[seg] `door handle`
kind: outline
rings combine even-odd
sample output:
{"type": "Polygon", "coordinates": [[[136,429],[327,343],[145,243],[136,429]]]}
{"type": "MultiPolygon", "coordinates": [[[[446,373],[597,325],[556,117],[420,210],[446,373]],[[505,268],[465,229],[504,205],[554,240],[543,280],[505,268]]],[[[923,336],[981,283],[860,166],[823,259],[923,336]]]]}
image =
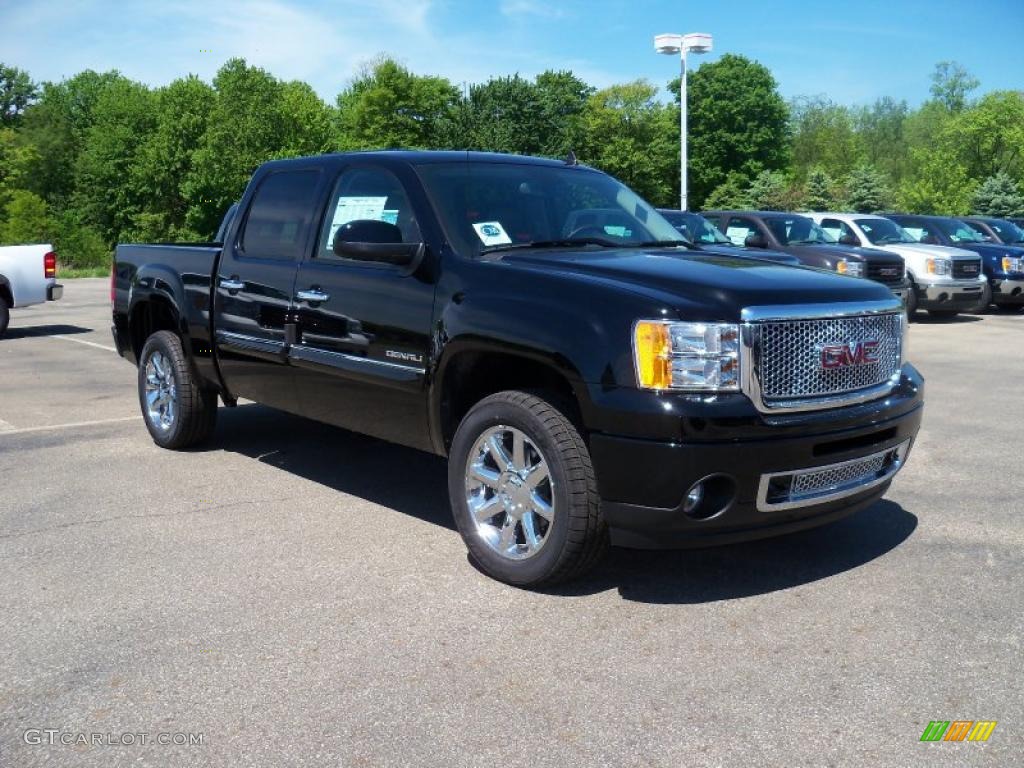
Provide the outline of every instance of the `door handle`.
{"type": "Polygon", "coordinates": [[[219,283],[220,287],[230,292],[233,292],[243,290],[245,286],[244,282],[236,279],[233,277],[229,279],[222,278],[219,283]]]}
{"type": "Polygon", "coordinates": [[[319,303],[328,301],[330,297],[329,295],[317,289],[307,289],[309,290],[298,291],[296,295],[297,300],[312,303],[319,303]]]}

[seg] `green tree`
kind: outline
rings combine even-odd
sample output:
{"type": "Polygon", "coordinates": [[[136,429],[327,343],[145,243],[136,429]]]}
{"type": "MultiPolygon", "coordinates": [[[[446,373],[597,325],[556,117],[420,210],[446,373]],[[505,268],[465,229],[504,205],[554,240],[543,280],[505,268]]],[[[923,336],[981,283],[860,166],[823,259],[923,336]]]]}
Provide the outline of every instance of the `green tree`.
{"type": "Polygon", "coordinates": [[[440,123],[458,99],[458,90],[445,78],[415,75],[392,59],[382,57],[367,68],[337,97],[338,117],[338,145],[345,150],[380,148],[430,148],[438,145],[440,123]]]}
{"type": "Polygon", "coordinates": [[[484,83],[470,86],[468,96],[452,106],[444,120],[440,121],[436,138],[439,145],[447,148],[530,154],[538,154],[542,142],[540,105],[535,86],[518,75],[493,78],[484,83]]]}
{"type": "Polygon", "coordinates": [[[834,177],[847,175],[863,158],[855,127],[854,115],[849,108],[835,103],[823,96],[798,98],[791,102],[790,109],[793,144],[792,157],[794,174],[797,180],[804,180],[812,168],[818,167],[834,177]]]}
{"type": "Polygon", "coordinates": [[[951,215],[965,215],[969,212],[970,202],[974,187],[964,167],[952,158],[925,148],[911,148],[910,172],[897,190],[896,198],[898,207],[912,213],[951,215]]]}
{"type": "Polygon", "coordinates": [[[14,245],[47,242],[52,242],[55,229],[54,222],[49,213],[47,204],[43,199],[31,192],[24,190],[13,190],[4,209],[4,216],[0,224],[0,243],[14,245]]]}
{"type": "Polygon", "coordinates": [[[753,207],[749,194],[750,183],[743,175],[734,172],[720,185],[714,189],[704,202],[703,208],[707,210],[716,210],[749,209],[753,207]]]}
{"type": "Polygon", "coordinates": [[[617,177],[655,205],[667,206],[674,203],[678,192],[678,162],[677,135],[674,131],[673,111],[656,100],[657,89],[647,81],[640,80],[597,91],[589,98],[582,115],[583,136],[579,153],[587,162],[617,177]]]}
{"type": "Polygon", "coordinates": [[[943,123],[937,142],[936,150],[957,160],[965,169],[970,178],[979,180],[1004,171],[1017,178],[1024,177],[1024,94],[1017,91],[995,91],[986,95],[969,108],[962,110],[943,123]]]}
{"type": "Polygon", "coordinates": [[[932,99],[941,104],[951,112],[959,112],[966,108],[969,94],[978,88],[981,82],[957,62],[946,60],[937,63],[931,76],[932,84],[930,88],[932,99]]]}
{"type": "Polygon", "coordinates": [[[813,168],[808,174],[803,193],[803,206],[809,211],[829,211],[835,209],[839,203],[835,181],[826,171],[820,168],[813,168]]]}
{"type": "Polygon", "coordinates": [[[135,186],[130,183],[132,167],[141,147],[155,127],[156,101],[152,92],[144,85],[122,78],[108,86],[98,97],[93,107],[92,122],[86,132],[81,152],[75,163],[75,186],[73,204],[83,221],[96,229],[108,243],[115,243],[143,207],[135,186]]]}
{"type": "Polygon", "coordinates": [[[0,127],[0,210],[4,209],[13,190],[20,188],[24,188],[28,179],[27,170],[34,159],[35,147],[19,142],[17,134],[13,128],[0,127]]]}
{"type": "Polygon", "coordinates": [[[280,156],[287,157],[299,157],[320,154],[330,151],[334,148],[334,111],[316,93],[310,85],[299,81],[283,83],[281,97],[281,108],[284,118],[284,128],[280,156]]]}
{"type": "Polygon", "coordinates": [[[198,240],[200,236],[184,226],[191,201],[185,191],[185,182],[193,170],[195,156],[207,129],[209,112],[216,95],[214,89],[194,76],[174,81],[155,93],[155,126],[137,151],[128,179],[137,208],[132,217],[128,237],[137,241],[198,240]]]}
{"type": "Polygon", "coordinates": [[[854,211],[862,213],[871,213],[883,210],[890,206],[892,198],[884,176],[871,166],[867,165],[862,165],[849,174],[846,181],[846,195],[848,207],[854,211]]]}
{"type": "Polygon", "coordinates": [[[209,108],[207,124],[182,187],[183,196],[190,202],[186,217],[186,227],[204,237],[212,237],[228,207],[241,196],[253,171],[262,163],[280,155],[286,130],[284,123],[287,118],[281,108],[282,84],[261,68],[248,66],[244,60],[235,58],[225,63],[214,78],[215,96],[209,108]]]}
{"type": "Polygon", "coordinates": [[[798,196],[786,175],[779,171],[766,171],[759,173],[747,190],[747,197],[752,207],[758,210],[775,210],[779,211],[790,210],[797,207],[798,196]]]}
{"type": "Polygon", "coordinates": [[[0,62],[0,126],[11,126],[17,124],[26,108],[38,95],[38,88],[32,81],[28,73],[15,67],[10,67],[0,62]]]}
{"type": "MultiPolygon", "coordinates": [[[[700,205],[713,189],[724,183],[732,172],[751,180],[764,170],[783,170],[788,166],[789,156],[788,110],[771,73],[766,67],[743,56],[727,54],[718,60],[704,64],[690,74],[688,93],[689,190],[695,205],[700,205]]],[[[668,87],[678,95],[678,78],[668,87]]]]}
{"type": "Polygon", "coordinates": [[[987,179],[979,185],[971,200],[971,210],[978,215],[1000,217],[1013,217],[1024,216],[1024,198],[1018,186],[1010,176],[1004,172],[1000,171],[987,179]]]}
{"type": "Polygon", "coordinates": [[[876,168],[893,182],[899,182],[906,170],[908,151],[905,129],[906,121],[911,113],[906,101],[897,101],[889,97],[882,97],[869,107],[863,107],[855,111],[855,127],[857,140],[859,147],[858,154],[867,164],[876,168]]]}

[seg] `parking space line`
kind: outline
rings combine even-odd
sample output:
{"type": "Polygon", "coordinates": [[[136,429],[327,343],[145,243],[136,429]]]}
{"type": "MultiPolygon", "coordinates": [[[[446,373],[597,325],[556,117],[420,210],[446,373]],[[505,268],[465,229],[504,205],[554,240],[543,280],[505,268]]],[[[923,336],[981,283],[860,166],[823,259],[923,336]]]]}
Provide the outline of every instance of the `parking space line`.
{"type": "Polygon", "coordinates": [[[12,431],[16,429],[16,427],[8,422],[7,422],[0,418],[0,433],[8,432],[12,431]]]}
{"type": "MultiPolygon", "coordinates": [[[[0,429],[0,436],[7,436],[39,432],[70,429],[82,427],[95,426],[132,421],[137,421],[141,417],[137,416],[132,416],[109,419],[69,423],[44,426],[21,428],[13,428],[6,430],[0,429]]],[[[10,427],[6,422],[0,422],[10,427]]]]}
{"type": "Polygon", "coordinates": [[[97,343],[64,335],[53,335],[48,338],[53,338],[73,342],[90,346],[105,350],[111,352],[116,353],[117,351],[115,348],[97,343]]]}

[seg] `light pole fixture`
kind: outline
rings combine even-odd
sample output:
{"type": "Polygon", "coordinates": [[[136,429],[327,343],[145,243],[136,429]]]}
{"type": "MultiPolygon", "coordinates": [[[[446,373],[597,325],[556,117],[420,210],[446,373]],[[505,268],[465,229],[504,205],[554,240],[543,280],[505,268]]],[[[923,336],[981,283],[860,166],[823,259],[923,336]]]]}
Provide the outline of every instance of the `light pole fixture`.
{"type": "Polygon", "coordinates": [[[701,54],[712,51],[712,36],[707,33],[691,33],[683,35],[673,34],[662,34],[654,37],[655,50],[659,53],[669,55],[680,54],[680,147],[681,151],[680,164],[680,206],[683,211],[688,210],[687,177],[687,53],[701,54]]]}

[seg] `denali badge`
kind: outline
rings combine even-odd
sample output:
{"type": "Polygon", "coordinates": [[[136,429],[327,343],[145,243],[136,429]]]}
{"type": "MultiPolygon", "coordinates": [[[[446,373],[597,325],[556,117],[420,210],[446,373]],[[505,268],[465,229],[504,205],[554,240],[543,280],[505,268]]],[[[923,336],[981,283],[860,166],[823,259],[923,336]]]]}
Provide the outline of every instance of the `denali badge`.
{"type": "Polygon", "coordinates": [[[834,344],[821,347],[821,365],[823,369],[833,369],[858,365],[873,364],[879,362],[878,351],[879,341],[865,341],[852,344],[834,344]]]}
{"type": "Polygon", "coordinates": [[[385,353],[386,357],[396,359],[414,362],[418,363],[422,363],[422,357],[421,355],[409,352],[404,352],[392,350],[386,350],[385,353]]]}

